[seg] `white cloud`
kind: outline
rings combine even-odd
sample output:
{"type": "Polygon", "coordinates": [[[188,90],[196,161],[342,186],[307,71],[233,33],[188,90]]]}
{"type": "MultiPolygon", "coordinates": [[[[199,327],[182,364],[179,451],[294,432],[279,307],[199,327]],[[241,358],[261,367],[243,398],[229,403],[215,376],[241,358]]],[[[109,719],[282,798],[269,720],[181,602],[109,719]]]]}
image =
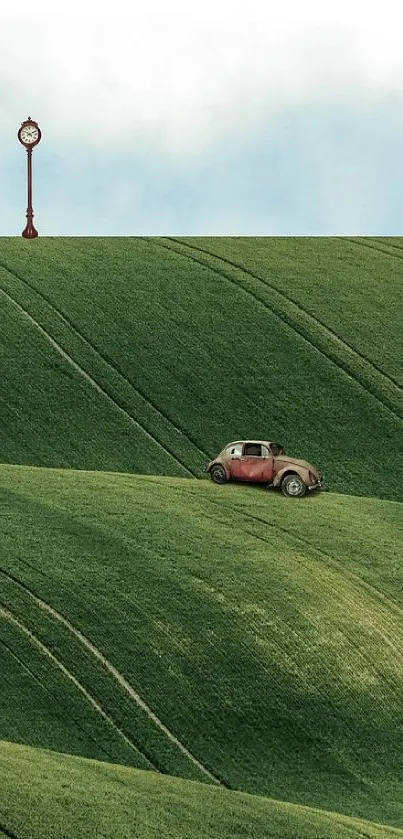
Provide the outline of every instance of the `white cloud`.
{"type": "Polygon", "coordinates": [[[222,133],[248,132],[267,111],[319,99],[357,99],[357,105],[369,98],[382,96],[385,90],[396,90],[403,82],[403,54],[400,43],[403,15],[400,3],[389,0],[373,6],[360,0],[331,2],[250,0],[249,4],[227,0],[206,0],[199,7],[186,0],[149,0],[138,9],[120,0],[110,4],[70,0],[68,16],[57,11],[54,1],[36,0],[34,18],[30,1],[23,0],[14,11],[0,16],[0,110],[3,135],[16,129],[29,114],[41,124],[44,138],[74,147],[76,141],[104,149],[117,142],[122,149],[154,147],[182,154],[199,154],[222,133]]]}

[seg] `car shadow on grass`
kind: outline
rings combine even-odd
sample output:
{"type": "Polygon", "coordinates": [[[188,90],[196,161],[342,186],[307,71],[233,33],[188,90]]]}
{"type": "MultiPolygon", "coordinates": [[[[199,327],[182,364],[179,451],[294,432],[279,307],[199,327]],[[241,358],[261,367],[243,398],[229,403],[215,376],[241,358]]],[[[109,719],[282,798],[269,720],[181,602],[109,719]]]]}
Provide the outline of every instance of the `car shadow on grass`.
{"type": "MultiPolygon", "coordinates": [[[[255,493],[273,494],[275,496],[281,497],[286,501],[290,501],[295,500],[290,496],[285,496],[279,488],[259,482],[260,483],[255,483],[248,481],[241,482],[243,481],[229,481],[221,486],[216,484],[217,488],[225,490],[227,487],[231,487],[234,491],[245,491],[255,493]]],[[[322,487],[311,491],[307,490],[304,496],[295,497],[295,499],[300,501],[308,499],[319,498],[322,493],[328,491],[327,488],[322,487]]]]}

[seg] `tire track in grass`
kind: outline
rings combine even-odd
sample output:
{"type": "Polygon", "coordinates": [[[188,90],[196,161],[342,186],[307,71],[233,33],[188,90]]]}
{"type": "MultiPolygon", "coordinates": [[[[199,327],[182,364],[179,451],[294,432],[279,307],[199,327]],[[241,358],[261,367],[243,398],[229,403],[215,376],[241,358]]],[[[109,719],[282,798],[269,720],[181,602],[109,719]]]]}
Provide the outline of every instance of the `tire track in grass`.
{"type": "Polygon", "coordinates": [[[375,250],[388,256],[395,259],[403,260],[403,254],[394,252],[394,250],[401,251],[403,246],[395,245],[386,242],[383,246],[380,241],[378,245],[375,241],[370,241],[363,237],[347,237],[335,237],[342,241],[347,241],[354,245],[368,248],[372,250],[375,250]]]}
{"type": "Polygon", "coordinates": [[[207,268],[228,281],[285,324],[295,333],[299,335],[305,342],[333,364],[380,404],[403,424],[403,410],[400,415],[396,409],[395,400],[402,401],[403,389],[396,381],[386,374],[365,356],[353,348],[315,317],[303,309],[300,305],[247,268],[212,252],[180,241],[171,237],[166,237],[174,246],[155,240],[156,245],[176,253],[207,268]],[[269,306],[256,292],[247,288],[228,273],[218,268],[214,268],[209,261],[201,259],[187,253],[183,248],[189,248],[201,254],[205,254],[258,281],[277,298],[277,304],[272,300],[269,306]],[[297,319],[284,312],[284,302],[296,310],[297,319]],[[327,345],[326,351],[312,336],[312,326],[316,337],[320,337],[327,345]],[[382,380],[376,389],[368,384],[368,378],[382,380]],[[342,358],[338,349],[352,357],[349,362],[342,358]],[[308,325],[306,330],[302,329],[301,314],[308,325]],[[364,367],[364,375],[357,370],[357,363],[364,367]],[[385,385],[392,396],[385,396],[384,391],[385,385]],[[329,341],[332,346],[333,352],[329,352],[329,341]]]}
{"type": "Polygon", "coordinates": [[[105,399],[113,406],[114,410],[118,411],[124,418],[128,422],[147,437],[150,441],[166,454],[167,454],[183,469],[187,472],[189,476],[195,477],[195,473],[190,470],[179,458],[170,451],[133,417],[86,371],[75,361],[47,331],[38,323],[33,316],[6,291],[0,287],[0,291],[5,297],[31,324],[63,359],[105,399]]]}
{"type": "MultiPolygon", "coordinates": [[[[191,245],[173,237],[167,237],[169,240],[185,247],[193,248],[201,253],[205,253],[220,261],[224,262],[239,270],[240,270],[262,283],[281,298],[292,305],[316,326],[319,326],[329,338],[341,345],[352,354],[368,364],[375,372],[393,384],[403,395],[403,388],[398,381],[379,367],[364,354],[350,345],[327,325],[316,316],[306,310],[298,301],[286,294],[268,281],[244,266],[225,257],[218,255],[212,251],[191,245]]],[[[340,240],[347,239],[351,242],[361,244],[365,244],[348,237],[335,237],[340,240]]],[[[392,254],[388,251],[381,251],[388,255],[403,259],[403,255],[392,254]]]]}
{"type": "MultiPolygon", "coordinates": [[[[39,677],[35,673],[16,653],[4,640],[0,638],[0,645],[6,649],[11,657],[15,660],[22,669],[29,674],[29,677],[33,679],[37,684],[43,690],[51,697],[54,702],[57,701],[55,695],[39,677]]],[[[76,718],[71,716],[75,725],[81,732],[85,734],[86,738],[92,741],[100,751],[102,751],[108,761],[113,763],[113,756],[102,746],[98,742],[85,727],[81,725],[80,721],[76,718]]],[[[150,768],[154,768],[151,764],[150,764],[150,768]]]]}
{"type": "MultiPolygon", "coordinates": [[[[103,666],[125,692],[167,738],[180,750],[182,754],[206,776],[212,782],[218,785],[223,785],[221,781],[210,772],[165,725],[119,671],[88,638],[59,612],[47,602],[32,592],[30,588],[15,577],[2,569],[0,569],[4,575],[22,588],[39,607],[71,632],[74,636],[103,666]]],[[[70,674],[72,680],[76,678],[70,674]]],[[[65,668],[60,663],[61,669],[65,668]]]]}
{"type": "MultiPolygon", "coordinates": [[[[317,317],[308,312],[299,302],[287,295],[269,282],[239,263],[234,262],[224,257],[220,256],[209,250],[190,245],[172,237],[167,237],[172,241],[185,247],[193,248],[201,253],[205,253],[220,261],[229,265],[259,281],[271,291],[296,308],[315,328],[319,327],[329,339],[333,341],[337,344],[369,366],[369,368],[392,385],[398,390],[398,398],[403,395],[403,388],[397,380],[383,370],[366,356],[358,350],[354,348],[343,339],[326,324],[317,317]]],[[[317,349],[321,352],[323,351],[303,333],[298,333],[303,337],[317,349]]],[[[298,332],[294,324],[284,318],[285,322],[298,332]]],[[[395,255],[385,251],[384,252],[391,256],[395,255]]],[[[282,316],[275,312],[276,313],[282,320],[282,316]]],[[[357,380],[361,385],[362,383],[358,378],[357,380]]],[[[330,360],[335,361],[329,355],[330,360]]],[[[400,254],[398,258],[403,258],[400,254]]]]}
{"type": "Polygon", "coordinates": [[[8,839],[22,839],[21,837],[17,836],[17,834],[5,827],[2,821],[0,821],[0,832],[8,839]]]}
{"type": "MultiPolygon", "coordinates": [[[[385,245],[389,248],[393,248],[394,251],[398,250],[398,254],[394,254],[396,257],[399,253],[399,258],[403,258],[403,253],[402,255],[403,248],[403,244],[398,244],[394,242],[393,243],[389,242],[385,245]]],[[[382,244],[382,240],[378,239],[374,240],[377,241],[381,244],[382,244]]]]}
{"type": "Polygon", "coordinates": [[[64,313],[52,302],[50,298],[20,275],[5,264],[0,261],[0,266],[8,273],[36,294],[65,325],[76,335],[105,366],[113,371],[126,386],[161,418],[179,434],[205,458],[206,454],[181,426],[175,422],[164,412],[141,390],[132,383],[112,360],[109,356],[103,355],[95,345],[82,333],[68,316],[64,313]]]}
{"type": "MultiPolygon", "coordinates": [[[[100,715],[125,743],[136,755],[140,755],[148,764],[150,768],[157,772],[159,771],[141,751],[136,744],[131,741],[102,708],[99,704],[80,682],[63,664],[40,639],[36,637],[34,633],[6,607],[0,603],[0,618],[4,618],[26,635],[32,644],[44,654],[56,667],[60,669],[64,676],[71,681],[95,711],[97,711],[100,715]]],[[[13,578],[4,572],[7,577],[13,578]]]]}

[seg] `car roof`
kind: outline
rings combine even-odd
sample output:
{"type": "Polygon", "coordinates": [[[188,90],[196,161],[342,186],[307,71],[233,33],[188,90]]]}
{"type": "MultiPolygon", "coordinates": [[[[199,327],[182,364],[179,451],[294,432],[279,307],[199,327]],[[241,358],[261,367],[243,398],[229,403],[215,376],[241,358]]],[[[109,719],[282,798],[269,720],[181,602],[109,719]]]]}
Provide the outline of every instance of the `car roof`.
{"type": "Polygon", "coordinates": [[[228,448],[229,446],[242,444],[250,444],[248,443],[254,444],[269,445],[269,444],[274,442],[275,441],[260,440],[253,439],[249,440],[241,440],[230,442],[224,446],[224,449],[228,448]]]}

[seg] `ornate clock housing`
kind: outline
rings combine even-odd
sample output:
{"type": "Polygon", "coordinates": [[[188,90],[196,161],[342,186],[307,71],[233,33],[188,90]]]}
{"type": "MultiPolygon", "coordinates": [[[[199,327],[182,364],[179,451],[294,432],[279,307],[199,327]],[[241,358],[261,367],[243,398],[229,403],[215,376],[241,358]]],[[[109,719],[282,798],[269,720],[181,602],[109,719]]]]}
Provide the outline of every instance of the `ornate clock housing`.
{"type": "Polygon", "coordinates": [[[37,123],[28,116],[28,119],[22,123],[20,128],[18,132],[18,138],[21,143],[27,148],[32,148],[40,142],[41,136],[41,132],[37,123]]]}

